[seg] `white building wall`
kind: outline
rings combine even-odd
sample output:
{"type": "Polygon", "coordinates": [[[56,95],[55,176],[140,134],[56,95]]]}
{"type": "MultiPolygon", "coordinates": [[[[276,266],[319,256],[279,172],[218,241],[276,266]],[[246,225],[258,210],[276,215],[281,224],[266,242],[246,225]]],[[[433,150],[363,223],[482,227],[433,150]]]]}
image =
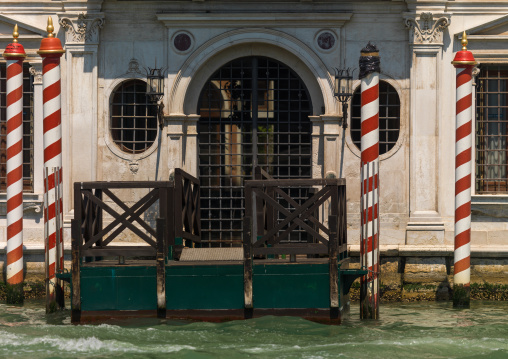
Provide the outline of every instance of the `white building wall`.
{"type": "MultiPolygon", "coordinates": [[[[381,156],[381,245],[453,246],[454,184],[455,70],[450,63],[461,45],[457,35],[464,30],[471,32],[469,47],[481,62],[508,62],[505,36],[508,20],[508,0],[489,3],[478,1],[422,1],[418,0],[367,2],[361,1],[260,2],[182,1],[38,1],[32,0],[13,6],[11,2],[0,1],[5,10],[0,17],[0,41],[3,48],[11,41],[11,27],[17,22],[22,34],[20,38],[37,72],[41,70],[36,53],[45,29],[47,16],[53,17],[57,34],[67,51],[62,60],[62,105],[66,227],[73,215],[72,183],[76,181],[113,180],[166,180],[174,168],[181,167],[193,174],[197,173],[196,111],[199,92],[208,77],[223,64],[238,56],[263,55],[283,61],[297,72],[309,88],[313,103],[314,177],[332,173],[346,177],[348,185],[348,221],[349,243],[356,244],[359,238],[359,151],[351,141],[349,129],[344,132],[340,126],[340,107],[332,96],[334,67],[357,67],[361,48],[371,41],[380,48],[382,79],[388,81],[399,93],[401,104],[401,124],[399,140],[392,150],[381,156]],[[124,79],[145,78],[144,68],[156,66],[167,68],[164,126],[153,146],[143,154],[126,154],[114,145],[109,134],[110,94],[124,79]],[[336,45],[330,50],[322,51],[316,44],[316,36],[325,29],[336,35],[336,45]],[[183,31],[190,35],[193,43],[188,51],[178,51],[173,45],[174,36],[183,31]],[[435,25],[442,16],[448,20],[435,25]]],[[[473,196],[473,210],[477,209],[482,216],[473,219],[472,245],[505,245],[508,225],[505,219],[508,196],[473,196]],[[503,220],[491,219],[498,208],[503,220]]],[[[30,196],[40,206],[42,189],[41,178],[41,101],[35,98],[35,196],[30,196]]],[[[26,241],[42,247],[42,212],[35,212],[25,219],[26,241]]],[[[0,224],[0,248],[5,247],[5,209],[0,224]]],[[[40,86],[36,84],[36,96],[40,96],[40,86]]],[[[133,192],[133,200],[141,194],[133,192]]]]}

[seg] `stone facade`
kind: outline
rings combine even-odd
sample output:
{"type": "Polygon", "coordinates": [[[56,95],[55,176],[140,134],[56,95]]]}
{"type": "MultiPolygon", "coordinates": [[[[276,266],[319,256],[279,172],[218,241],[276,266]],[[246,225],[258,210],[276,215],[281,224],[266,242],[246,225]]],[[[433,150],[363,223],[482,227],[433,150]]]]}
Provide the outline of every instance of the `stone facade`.
{"type": "MultiPolygon", "coordinates": [[[[26,194],[24,237],[27,251],[38,251],[43,246],[42,193],[42,104],[41,59],[35,54],[45,33],[47,15],[53,17],[56,33],[67,51],[62,59],[62,93],[64,200],[66,245],[69,249],[70,220],[73,216],[72,184],[79,181],[136,180],[158,180],[167,178],[178,167],[198,176],[197,134],[199,93],[213,72],[229,61],[244,56],[265,56],[278,60],[293,69],[307,86],[312,103],[312,174],[317,178],[329,175],[345,177],[347,181],[349,243],[354,246],[359,240],[360,188],[359,184],[360,152],[353,142],[349,128],[343,131],[341,107],[332,94],[335,67],[357,67],[361,49],[370,41],[379,46],[381,58],[381,79],[393,86],[400,98],[400,133],[395,147],[380,157],[381,189],[381,251],[397,248],[397,259],[409,249],[415,254],[405,262],[405,269],[426,268],[435,262],[441,276],[447,277],[446,262],[453,250],[454,176],[455,70],[450,63],[460,47],[460,37],[464,29],[468,34],[469,48],[481,64],[508,64],[508,1],[489,2],[465,0],[317,1],[206,1],[31,0],[20,2],[0,0],[0,42],[3,49],[11,40],[12,27],[17,23],[20,30],[20,42],[25,46],[34,79],[34,164],[33,169],[34,193],[26,194]],[[122,151],[112,140],[110,128],[111,95],[127,79],[146,79],[145,69],[156,64],[166,67],[163,124],[154,143],[146,152],[131,154],[122,151]]],[[[477,251],[508,248],[508,194],[484,195],[473,194],[472,245],[477,251]]],[[[0,194],[0,251],[6,246],[5,194],[0,194]]]]}

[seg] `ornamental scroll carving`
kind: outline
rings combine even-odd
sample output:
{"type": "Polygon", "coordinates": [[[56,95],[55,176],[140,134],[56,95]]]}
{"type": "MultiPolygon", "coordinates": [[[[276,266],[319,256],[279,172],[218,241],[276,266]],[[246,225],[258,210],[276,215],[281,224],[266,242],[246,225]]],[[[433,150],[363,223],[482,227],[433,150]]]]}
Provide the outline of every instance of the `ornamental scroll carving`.
{"type": "Polygon", "coordinates": [[[42,63],[30,63],[31,66],[29,70],[30,73],[33,77],[33,84],[36,85],[41,85],[42,83],[42,63]]]}
{"type": "Polygon", "coordinates": [[[442,44],[443,40],[443,32],[450,24],[450,14],[441,14],[435,15],[429,12],[424,12],[419,15],[405,15],[404,20],[405,25],[409,30],[410,43],[415,44],[442,44]]]}
{"type": "Polygon", "coordinates": [[[99,41],[99,30],[104,26],[104,19],[100,17],[89,18],[87,14],[80,13],[77,18],[73,20],[67,17],[61,18],[59,22],[62,27],[66,30],[66,43],[88,43],[97,44],[99,41]]]}

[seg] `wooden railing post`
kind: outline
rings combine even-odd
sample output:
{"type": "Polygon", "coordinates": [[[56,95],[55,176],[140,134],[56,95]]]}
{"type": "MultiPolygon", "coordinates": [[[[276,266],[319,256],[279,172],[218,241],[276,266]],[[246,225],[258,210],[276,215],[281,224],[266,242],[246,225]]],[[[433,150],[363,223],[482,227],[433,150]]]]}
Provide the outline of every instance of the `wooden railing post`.
{"type": "MultiPolygon", "coordinates": [[[[71,323],[79,323],[81,316],[80,274],[80,266],[81,262],[80,247],[82,243],[81,232],[81,220],[77,219],[71,219],[71,247],[72,265],[71,269],[72,281],[72,294],[71,317],[71,323]]],[[[78,195],[81,199],[81,194],[78,189],[77,193],[75,184],[75,199],[78,195]]],[[[80,216],[76,218],[81,218],[80,216]]]]}
{"type": "Polygon", "coordinates": [[[329,273],[330,295],[330,319],[338,319],[339,315],[339,298],[338,275],[338,267],[337,250],[338,246],[337,225],[337,215],[330,215],[328,220],[330,232],[328,245],[329,249],[329,273]]]}
{"type": "Polygon", "coordinates": [[[166,303],[165,282],[166,278],[165,267],[165,235],[166,218],[158,218],[156,221],[157,244],[156,263],[156,272],[157,294],[157,318],[166,318],[166,303]]]}
{"type": "Polygon", "coordinates": [[[252,251],[252,217],[244,217],[243,222],[243,239],[244,261],[244,318],[248,319],[253,317],[253,274],[252,251]]]}

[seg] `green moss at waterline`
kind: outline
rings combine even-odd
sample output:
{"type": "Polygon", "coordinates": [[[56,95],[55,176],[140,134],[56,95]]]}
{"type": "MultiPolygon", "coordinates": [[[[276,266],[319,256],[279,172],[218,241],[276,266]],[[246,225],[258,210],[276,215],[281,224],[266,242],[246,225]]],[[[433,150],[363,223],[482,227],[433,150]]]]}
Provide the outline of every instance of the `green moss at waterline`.
{"type": "MultiPolygon", "coordinates": [[[[444,286],[438,286],[426,284],[406,284],[403,286],[388,286],[381,283],[380,285],[381,299],[385,302],[393,302],[427,300],[435,300],[435,293],[439,290],[444,290],[444,286]],[[403,291],[414,294],[413,298],[403,298],[403,291]]],[[[504,285],[487,283],[473,283],[470,285],[471,291],[471,300],[483,300],[504,301],[508,300],[508,285],[504,285]]],[[[33,281],[24,283],[23,290],[24,288],[25,299],[45,298],[45,286],[43,281],[33,281]]],[[[356,281],[351,285],[350,296],[351,301],[359,301],[360,287],[359,281],[356,281]]],[[[6,284],[0,281],[0,300],[6,301],[6,284]]],[[[70,291],[69,286],[66,282],[64,291],[66,297],[70,297],[70,291]]]]}
{"type": "MultiPolygon", "coordinates": [[[[412,283],[401,286],[392,285],[388,286],[380,283],[380,292],[381,300],[385,302],[403,302],[424,301],[447,300],[452,300],[452,288],[448,283],[444,284],[436,285],[412,283]]],[[[508,300],[508,285],[504,285],[487,283],[473,283],[470,287],[471,291],[470,295],[472,300],[484,300],[503,301],[508,300]]],[[[350,299],[353,301],[359,301],[360,295],[360,282],[354,282],[350,291],[350,299]]]]}
{"type": "MultiPolygon", "coordinates": [[[[45,285],[44,281],[32,281],[23,283],[24,297],[26,299],[44,298],[46,294],[45,285]]],[[[8,289],[6,283],[0,282],[0,300],[4,301],[7,297],[7,293],[8,289]]],[[[70,294],[70,290],[67,283],[66,285],[65,292],[67,298],[70,294]]]]}
{"type": "Polygon", "coordinates": [[[508,300],[508,285],[504,285],[485,283],[479,284],[473,282],[470,286],[471,292],[471,299],[491,300],[502,301],[508,300]]]}

